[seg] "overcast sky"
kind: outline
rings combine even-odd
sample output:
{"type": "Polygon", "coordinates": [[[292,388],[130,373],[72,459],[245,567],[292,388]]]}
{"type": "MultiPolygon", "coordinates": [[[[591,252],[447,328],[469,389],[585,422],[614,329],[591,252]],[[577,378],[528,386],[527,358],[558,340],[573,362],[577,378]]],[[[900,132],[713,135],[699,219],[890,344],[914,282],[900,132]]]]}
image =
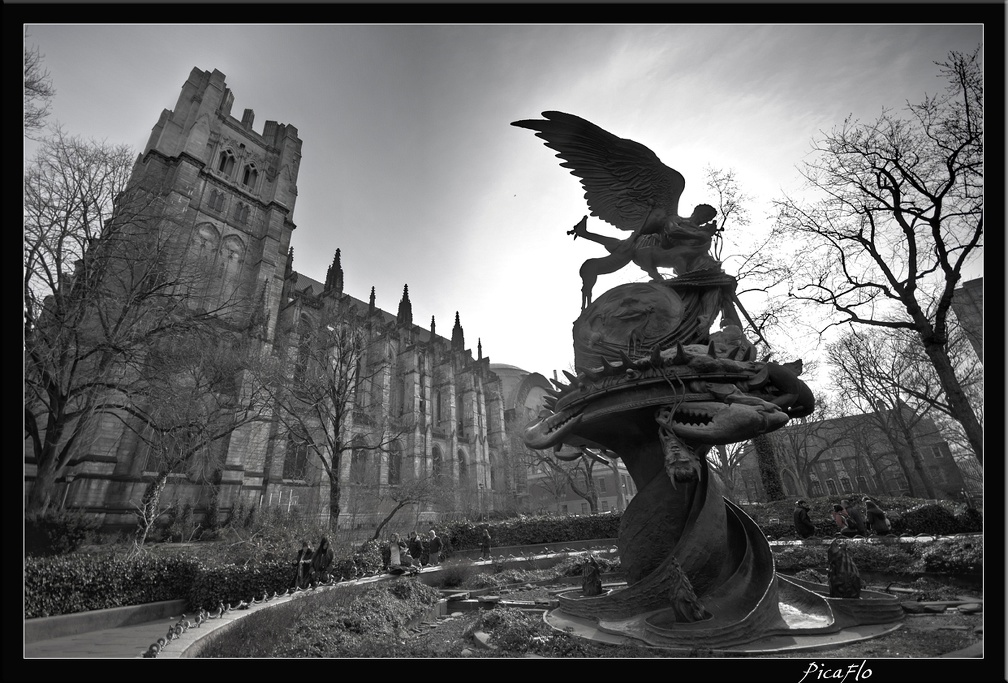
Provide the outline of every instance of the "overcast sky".
{"type": "MultiPolygon", "coordinates": [[[[531,131],[508,125],[554,109],[576,114],[619,136],[644,144],[687,179],[680,210],[715,199],[704,192],[704,167],[734,169],[742,189],[753,197],[751,231],[769,230],[768,201],[799,186],[796,169],[818,131],[830,129],[849,114],[866,119],[943,88],[935,63],[954,50],[969,52],[984,39],[981,25],[329,25],[28,25],[27,42],[40,48],[57,92],[50,117],[72,133],[143,148],[162,110],[172,108],[192,68],[222,71],[234,96],[233,117],[253,108],[259,133],[267,119],[296,126],[303,143],[292,243],[295,270],[322,282],[337,248],[341,249],[346,291],[365,301],[374,285],[378,306],[394,313],[408,283],[415,323],[427,327],[434,315],[440,335],[449,336],[457,310],[473,355],[479,338],[485,357],[549,376],[573,364],[571,325],[580,312],[580,263],[605,253],[601,246],[564,234],[588,211],[580,184],[531,131]]],[[[600,277],[594,295],[623,282],[647,279],[632,265],[620,273],[600,277]]],[[[592,216],[589,230],[626,236],[592,216]]]]}

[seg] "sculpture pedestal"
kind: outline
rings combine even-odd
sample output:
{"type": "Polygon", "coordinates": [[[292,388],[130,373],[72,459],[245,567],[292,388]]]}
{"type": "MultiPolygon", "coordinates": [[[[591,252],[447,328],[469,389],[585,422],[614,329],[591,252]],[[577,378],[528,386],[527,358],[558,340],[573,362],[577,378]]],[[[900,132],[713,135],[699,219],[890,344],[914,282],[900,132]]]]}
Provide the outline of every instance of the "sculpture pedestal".
{"type": "Polygon", "coordinates": [[[709,617],[698,621],[681,623],[670,606],[662,575],[665,563],[643,580],[592,598],[581,597],[577,590],[558,595],[560,606],[546,614],[546,622],[560,630],[572,629],[572,634],[600,642],[631,642],[686,653],[698,651],[729,654],[811,649],[879,636],[897,629],[904,613],[896,597],[863,589],[861,599],[828,598],[828,586],[776,574],[769,544],[756,523],[738,507],[725,500],[724,507],[730,538],[734,538],[734,551],[721,557],[720,583],[715,579],[696,591],[709,617]]]}

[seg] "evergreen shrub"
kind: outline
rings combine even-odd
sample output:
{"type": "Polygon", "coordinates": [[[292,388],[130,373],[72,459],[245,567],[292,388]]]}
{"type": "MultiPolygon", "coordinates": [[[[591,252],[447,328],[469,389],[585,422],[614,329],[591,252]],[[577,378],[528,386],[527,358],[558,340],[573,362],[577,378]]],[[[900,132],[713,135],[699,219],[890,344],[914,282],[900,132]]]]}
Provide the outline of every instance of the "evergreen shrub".
{"type": "Polygon", "coordinates": [[[100,522],[95,518],[84,513],[70,510],[51,510],[43,515],[30,517],[25,522],[25,555],[44,556],[61,555],[75,551],[82,546],[93,542],[97,539],[100,522]]]}

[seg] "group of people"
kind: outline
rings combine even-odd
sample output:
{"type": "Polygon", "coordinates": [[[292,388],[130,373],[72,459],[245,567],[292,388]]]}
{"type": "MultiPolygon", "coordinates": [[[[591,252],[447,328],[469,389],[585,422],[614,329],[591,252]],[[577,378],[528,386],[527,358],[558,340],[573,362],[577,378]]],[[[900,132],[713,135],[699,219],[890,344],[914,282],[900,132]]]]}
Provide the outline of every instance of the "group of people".
{"type": "Polygon", "coordinates": [[[404,541],[397,533],[393,533],[390,542],[390,552],[389,567],[413,567],[435,565],[439,563],[443,545],[441,539],[437,535],[435,529],[431,528],[427,533],[420,533],[411,530],[408,540],[404,541]]]}
{"type": "MultiPolygon", "coordinates": [[[[833,506],[832,517],[838,528],[837,534],[845,536],[868,536],[870,531],[876,535],[888,535],[891,530],[891,524],[885,512],[871,499],[864,497],[867,519],[862,514],[852,499],[846,498],[833,506]]],[[[801,538],[809,538],[815,534],[815,526],[809,516],[810,507],[805,500],[798,500],[794,512],[794,524],[796,531],[801,538]]]]}
{"type": "Polygon", "coordinates": [[[313,550],[308,541],[304,540],[295,562],[296,570],[293,586],[295,588],[302,589],[328,582],[330,578],[335,556],[327,538],[323,535],[317,548],[313,550]]]}
{"type": "MultiPolygon", "coordinates": [[[[403,572],[408,567],[414,571],[420,567],[439,564],[444,547],[433,526],[427,533],[410,532],[408,540],[404,541],[397,532],[392,534],[389,546],[389,557],[388,566],[390,570],[403,572]]],[[[313,550],[308,541],[304,540],[294,563],[296,570],[292,588],[303,589],[329,582],[335,556],[327,538],[323,535],[317,548],[313,550]]],[[[484,527],[481,538],[481,559],[490,559],[491,540],[488,529],[484,527]]]]}

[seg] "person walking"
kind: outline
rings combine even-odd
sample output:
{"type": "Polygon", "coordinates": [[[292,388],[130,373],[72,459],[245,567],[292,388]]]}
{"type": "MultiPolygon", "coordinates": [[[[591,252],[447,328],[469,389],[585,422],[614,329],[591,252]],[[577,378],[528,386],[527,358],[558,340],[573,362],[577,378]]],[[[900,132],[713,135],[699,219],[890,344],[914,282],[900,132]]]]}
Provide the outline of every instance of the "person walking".
{"type": "Polygon", "coordinates": [[[834,504],[831,515],[838,527],[837,534],[844,534],[848,527],[846,515],[844,514],[843,507],[839,504],[834,504]]]}
{"type": "Polygon", "coordinates": [[[429,547],[429,558],[430,564],[434,565],[438,564],[442,547],[442,541],[437,535],[435,530],[432,527],[429,532],[430,538],[428,543],[429,547]]]}
{"type": "Polygon", "coordinates": [[[429,539],[427,534],[420,534],[421,552],[420,561],[422,566],[427,566],[430,564],[429,547],[429,539]]]}
{"type": "Polygon", "coordinates": [[[491,539],[488,528],[484,526],[481,542],[481,559],[490,559],[491,539]]]}
{"type": "Polygon", "coordinates": [[[302,545],[297,557],[295,564],[296,571],[293,589],[302,589],[308,587],[311,564],[313,554],[312,549],[307,540],[303,540],[302,545]]]}
{"type": "Polygon", "coordinates": [[[809,516],[809,504],[804,500],[800,500],[796,502],[793,516],[794,525],[797,533],[800,538],[805,539],[814,535],[815,531],[815,527],[809,516]]]}
{"type": "Polygon", "coordinates": [[[318,547],[312,557],[311,564],[311,584],[316,585],[323,583],[328,582],[330,578],[331,569],[334,563],[334,553],[326,536],[322,536],[318,547]]]}
{"type": "Polygon", "coordinates": [[[891,524],[886,514],[873,500],[865,498],[865,501],[868,527],[877,535],[888,535],[891,530],[891,524]]]}
{"type": "Polygon", "coordinates": [[[867,536],[868,530],[864,519],[857,507],[850,499],[844,499],[840,502],[848,519],[848,528],[853,528],[854,533],[863,536],[867,536]]]}
{"type": "Polygon", "coordinates": [[[410,555],[416,564],[421,564],[423,549],[422,543],[416,531],[414,530],[410,532],[407,547],[410,555]]]}

